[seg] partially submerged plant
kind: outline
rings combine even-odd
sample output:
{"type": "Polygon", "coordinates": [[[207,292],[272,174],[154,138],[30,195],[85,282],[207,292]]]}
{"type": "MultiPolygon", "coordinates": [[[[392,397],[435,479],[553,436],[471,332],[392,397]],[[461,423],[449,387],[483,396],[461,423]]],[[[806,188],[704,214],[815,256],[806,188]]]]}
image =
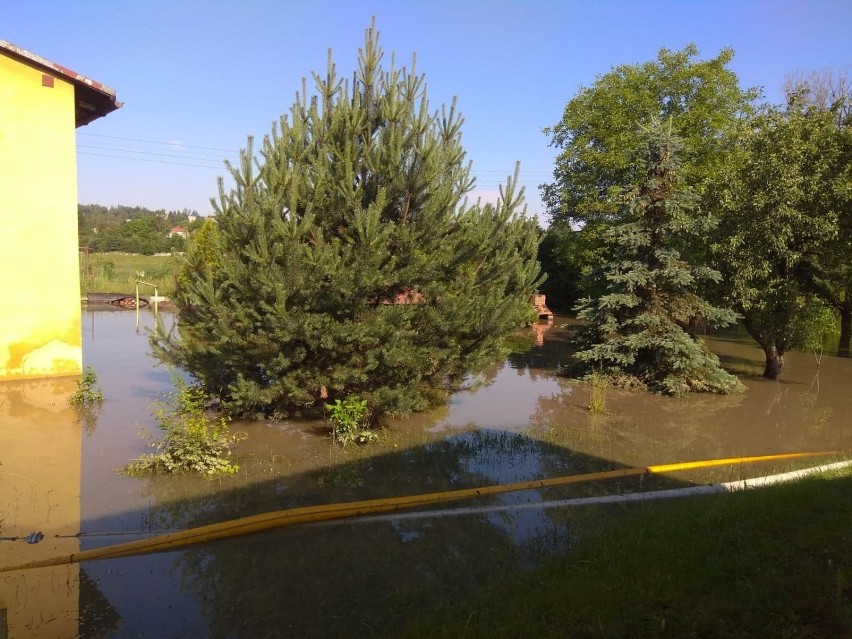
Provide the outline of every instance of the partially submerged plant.
{"type": "Polygon", "coordinates": [[[609,385],[608,378],[603,374],[596,370],[586,377],[591,389],[589,403],[587,407],[590,412],[597,414],[607,414],[605,395],[606,389],[609,385]]]}
{"type": "Polygon", "coordinates": [[[101,390],[98,386],[97,375],[93,367],[87,366],[84,371],[80,380],[78,380],[76,389],[69,399],[69,405],[81,407],[93,404],[98,404],[103,402],[105,398],[101,390]]]}
{"type": "Polygon", "coordinates": [[[356,396],[351,396],[344,400],[337,399],[333,404],[326,404],[326,408],[330,413],[329,421],[331,422],[333,439],[345,446],[351,443],[362,444],[378,439],[378,434],[369,429],[370,419],[370,411],[365,400],[361,400],[356,396]]]}
{"type": "Polygon", "coordinates": [[[160,441],[149,437],[151,446],[158,451],[131,461],[125,469],[130,474],[195,472],[209,477],[218,474],[234,474],[240,469],[231,459],[232,454],[231,445],[245,436],[238,434],[230,434],[228,426],[228,418],[223,416],[210,416],[205,412],[206,394],[203,388],[189,385],[179,378],[175,378],[177,391],[166,395],[166,401],[157,403],[154,416],[164,434],[160,441]]]}

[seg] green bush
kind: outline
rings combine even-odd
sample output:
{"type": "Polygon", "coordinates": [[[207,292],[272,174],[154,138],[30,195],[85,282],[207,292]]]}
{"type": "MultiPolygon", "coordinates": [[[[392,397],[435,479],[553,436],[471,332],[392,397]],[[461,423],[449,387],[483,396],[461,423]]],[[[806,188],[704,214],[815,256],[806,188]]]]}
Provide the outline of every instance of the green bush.
{"type": "Polygon", "coordinates": [[[73,406],[81,407],[97,403],[102,403],[104,400],[104,396],[98,385],[97,376],[93,367],[90,366],[85,368],[81,379],[77,382],[77,386],[74,392],[69,399],[69,403],[73,406]]]}
{"type": "Polygon", "coordinates": [[[330,413],[329,419],[332,425],[332,435],[334,440],[345,446],[351,443],[362,444],[377,439],[378,435],[369,429],[370,415],[366,400],[361,400],[354,395],[344,400],[337,399],[333,404],[326,404],[326,408],[330,413]]]}
{"type": "Polygon", "coordinates": [[[228,426],[228,419],[222,416],[212,417],[205,413],[204,408],[207,398],[204,388],[188,385],[178,377],[175,381],[178,391],[167,395],[166,401],[157,403],[154,415],[164,435],[160,440],[151,439],[151,445],[157,452],[131,461],[125,470],[130,474],[195,472],[209,477],[218,474],[234,474],[240,467],[231,461],[232,454],[231,445],[244,437],[240,434],[230,434],[228,426]]]}

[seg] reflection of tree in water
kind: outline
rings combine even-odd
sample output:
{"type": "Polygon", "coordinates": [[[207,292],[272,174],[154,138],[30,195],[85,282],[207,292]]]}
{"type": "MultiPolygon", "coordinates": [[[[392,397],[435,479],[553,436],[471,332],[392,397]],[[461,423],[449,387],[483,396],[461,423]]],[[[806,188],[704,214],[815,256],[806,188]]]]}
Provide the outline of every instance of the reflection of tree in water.
{"type": "Polygon", "coordinates": [[[97,583],[89,577],[85,569],[81,568],[79,585],[80,593],[80,601],[79,636],[89,638],[111,637],[120,626],[121,617],[115,609],[100,591],[97,583]]]}
{"type": "Polygon", "coordinates": [[[520,374],[527,373],[532,380],[551,377],[560,370],[568,360],[571,351],[565,339],[569,331],[558,322],[554,323],[533,325],[527,329],[532,339],[541,338],[523,352],[511,352],[507,358],[510,366],[520,374]]]}
{"type": "Polygon", "coordinates": [[[771,392],[765,393],[763,402],[765,418],[779,434],[792,444],[803,449],[824,448],[836,448],[841,449],[849,445],[850,429],[837,426],[843,423],[842,412],[838,414],[834,407],[841,403],[828,401],[820,396],[818,372],[810,387],[792,385],[776,384],[771,392]]]}
{"type": "Polygon", "coordinates": [[[809,438],[829,434],[834,413],[832,406],[820,405],[818,393],[812,392],[800,392],[792,403],[793,407],[793,421],[801,425],[801,429],[809,438]]]}
{"type": "MultiPolygon", "coordinates": [[[[502,362],[489,366],[476,373],[471,373],[456,387],[453,390],[457,392],[474,392],[481,388],[487,388],[493,384],[501,371],[503,363],[502,362]]],[[[444,405],[448,408],[451,397],[448,397],[444,405]]]]}
{"type": "Polygon", "coordinates": [[[77,415],[77,421],[81,426],[87,436],[93,434],[97,426],[100,415],[103,407],[101,403],[83,405],[75,408],[77,415]]]}
{"type": "MultiPolygon", "coordinates": [[[[385,520],[309,526],[229,540],[187,550],[180,557],[184,590],[198,595],[215,637],[299,637],[392,635],[396,624],[412,613],[440,605],[451,605],[483,584],[529,564],[531,556],[550,551],[567,539],[550,528],[518,542],[516,532],[523,525],[521,512],[437,518],[385,520]]],[[[156,518],[166,527],[186,528],[249,514],[302,505],[438,491],[538,478],[546,467],[581,473],[601,468],[601,462],[515,433],[481,431],[462,434],[444,441],[380,457],[358,459],[339,468],[321,469],[281,481],[224,492],[189,504],[167,504],[157,507],[156,518]]],[[[499,503],[498,497],[460,505],[499,503]]]]}
{"type": "Polygon", "coordinates": [[[590,392],[588,384],[560,379],[561,392],[540,397],[531,422],[535,425],[530,433],[543,439],[597,457],[612,459],[618,462],[644,464],[668,461],[681,455],[694,453],[711,454],[721,451],[725,441],[719,439],[715,424],[744,401],[743,395],[695,395],[682,398],[665,397],[645,392],[608,388],[605,392],[608,413],[604,415],[591,413],[587,408],[590,392]]]}

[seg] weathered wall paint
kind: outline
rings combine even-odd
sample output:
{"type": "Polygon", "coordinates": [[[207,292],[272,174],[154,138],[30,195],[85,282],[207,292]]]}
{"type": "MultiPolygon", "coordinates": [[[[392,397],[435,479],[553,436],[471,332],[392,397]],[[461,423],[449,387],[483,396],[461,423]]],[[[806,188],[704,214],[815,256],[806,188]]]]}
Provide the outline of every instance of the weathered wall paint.
{"type": "Polygon", "coordinates": [[[44,83],[42,71],[0,54],[0,297],[0,380],[79,374],[82,368],[76,178],[74,86],[60,77],[44,83]]]}
{"type": "MultiPolygon", "coordinates": [[[[77,384],[73,378],[8,381],[0,383],[0,537],[24,537],[35,531],[41,531],[45,538],[37,544],[28,544],[23,541],[0,541],[0,566],[9,566],[25,560],[34,561],[57,555],[79,552],[80,509],[82,433],[77,412],[69,406],[68,399],[77,384]]],[[[0,636],[4,636],[3,622],[8,637],[18,639],[57,639],[79,636],[79,566],[63,566],[0,574],[0,610],[5,610],[5,620],[0,616],[0,636]]]]}

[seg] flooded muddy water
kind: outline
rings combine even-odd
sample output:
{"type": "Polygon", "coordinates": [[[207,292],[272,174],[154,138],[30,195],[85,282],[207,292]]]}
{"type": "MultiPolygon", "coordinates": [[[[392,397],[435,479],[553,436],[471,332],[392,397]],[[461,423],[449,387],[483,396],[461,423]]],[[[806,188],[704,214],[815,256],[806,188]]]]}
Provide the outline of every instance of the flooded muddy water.
{"type": "MultiPolygon", "coordinates": [[[[83,314],[85,364],[96,369],[106,400],[100,409],[81,414],[67,405],[74,379],[0,383],[0,567],[284,508],[440,491],[687,460],[851,448],[852,437],[852,360],[792,352],[780,381],[761,380],[762,354],[746,337],[733,334],[706,338],[728,367],[740,374],[748,390],[742,395],[671,398],[606,389],[607,414],[589,413],[589,387],[554,373],[567,356],[565,320],[534,328],[518,340],[532,345],[473,379],[443,407],[405,419],[385,421],[380,441],[359,449],[334,446],[322,422],[234,423],[231,428],[247,435],[237,448],[239,474],[211,481],[193,477],[128,477],[115,472],[133,458],[151,450],[139,431],[157,434],[151,404],[172,389],[171,372],[152,360],[145,330],[154,326],[151,314],[142,314],[144,327],[136,332],[134,311],[86,309],[83,314]],[[42,542],[29,544],[21,538],[37,530],[45,533],[42,542]]],[[[399,623],[432,607],[451,605],[491,581],[525,568],[553,550],[564,550],[614,512],[613,507],[547,509],[522,507],[565,497],[627,492],[757,476],[836,459],[830,455],[806,461],[727,465],[713,470],[529,491],[460,503],[464,514],[440,515],[426,512],[306,526],[235,538],[168,553],[0,574],[0,637],[329,637],[392,636],[399,623]]]]}

